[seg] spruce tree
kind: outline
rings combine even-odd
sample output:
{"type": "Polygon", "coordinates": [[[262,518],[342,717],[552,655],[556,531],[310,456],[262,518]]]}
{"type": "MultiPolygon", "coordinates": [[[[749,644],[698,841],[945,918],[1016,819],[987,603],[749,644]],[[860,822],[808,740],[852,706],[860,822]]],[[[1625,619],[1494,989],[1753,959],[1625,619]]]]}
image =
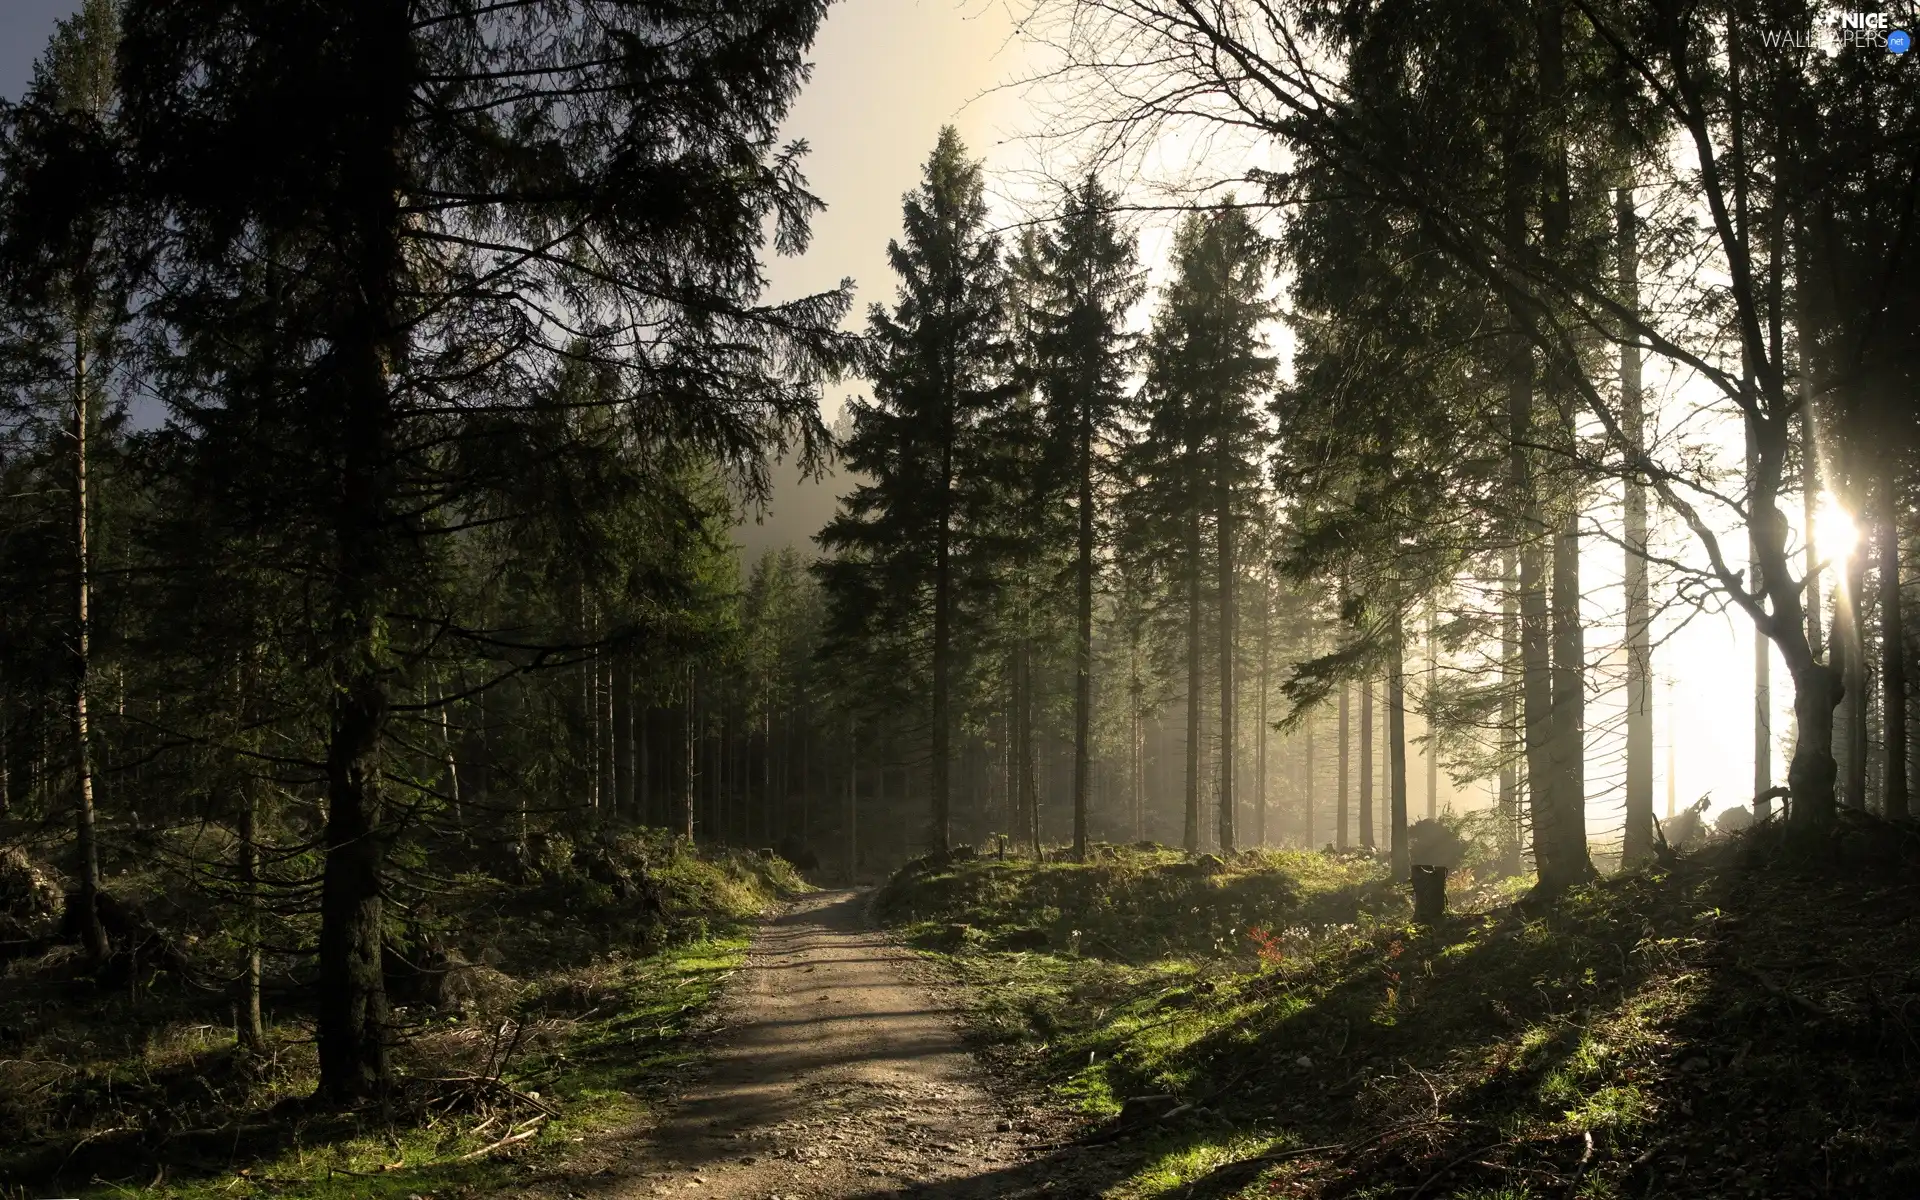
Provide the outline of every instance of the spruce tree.
{"type": "Polygon", "coordinates": [[[1238,518],[1259,475],[1258,458],[1265,433],[1258,405],[1274,371],[1261,328],[1274,311],[1266,297],[1271,247],[1240,209],[1229,207],[1189,215],[1176,232],[1173,255],[1174,278],[1163,294],[1146,346],[1147,370],[1139,401],[1133,472],[1142,480],[1141,513],[1176,535],[1167,541],[1186,616],[1187,744],[1185,843],[1189,851],[1199,848],[1199,725],[1203,694],[1201,598],[1206,565],[1214,566],[1221,753],[1217,835],[1223,850],[1234,849],[1234,766],[1233,660],[1238,518]],[[1208,547],[1203,536],[1210,523],[1214,537],[1208,547]]]}
{"type": "Polygon", "coordinates": [[[1133,240],[1113,217],[1114,197],[1091,175],[1068,194],[1055,222],[1038,241],[1034,296],[1028,307],[1029,334],[1039,386],[1046,400],[1050,442],[1063,469],[1074,512],[1074,771],[1072,788],[1074,854],[1078,861],[1085,858],[1093,699],[1094,601],[1106,465],[1121,433],[1133,341],[1126,329],[1127,315],[1142,293],[1133,240]]]}
{"type": "MultiPolygon", "coordinates": [[[[961,624],[972,621],[978,607],[962,604],[978,582],[975,514],[981,499],[977,466],[987,454],[980,426],[1010,396],[1002,263],[998,239],[988,233],[983,174],[952,126],[943,128],[917,188],[903,199],[904,237],[889,244],[889,259],[900,281],[892,311],[875,304],[869,314],[873,399],[853,406],[853,431],[845,448],[846,466],[867,479],[842,500],[842,510],[820,535],[821,544],[837,556],[822,572],[836,609],[833,621],[842,638],[892,626],[913,641],[911,660],[924,664],[931,791],[929,850],[939,856],[949,850],[954,700],[964,648],[961,624]]],[[[897,677],[902,664],[896,659],[887,669],[897,677]]]]}
{"type": "Polygon", "coordinates": [[[118,97],[114,76],[119,27],[114,0],[88,0],[77,14],[61,21],[34,75],[23,105],[0,112],[0,376],[25,406],[13,415],[61,427],[70,542],[62,557],[68,565],[67,691],[78,884],[69,916],[94,967],[102,966],[110,949],[100,913],[100,875],[95,808],[95,752],[89,701],[94,679],[96,447],[115,359],[124,347],[124,289],[117,234],[123,227],[125,180],[119,145],[118,97]]]}
{"type": "Polygon", "coordinates": [[[185,455],[200,461],[201,495],[273,536],[269,560],[309,583],[308,657],[325,676],[326,786],[318,1022],[321,1094],[348,1101],[385,1090],[390,1077],[387,1008],[381,966],[383,870],[401,826],[385,763],[396,695],[425,644],[490,637],[482,613],[449,584],[447,556],[461,529],[565,522],[582,511],[527,505],[539,486],[581,482],[590,505],[629,492],[690,455],[720,462],[750,491],[764,484],[766,452],[787,443],[808,454],[822,442],[814,382],[844,359],[844,291],[764,307],[759,257],[769,229],[780,251],[803,249],[815,201],[775,132],[806,72],[802,57],[823,16],[825,0],[700,0],[668,7],[639,0],[567,0],[530,6],[386,0],[224,0],[194,5],[132,0],[125,6],[120,78],[134,165],[150,207],[154,373],[185,455]],[[612,422],[579,421],[555,384],[562,364],[588,363],[604,382],[593,402],[612,422]],[[230,334],[251,329],[273,350],[268,377],[232,369],[230,334]]]}

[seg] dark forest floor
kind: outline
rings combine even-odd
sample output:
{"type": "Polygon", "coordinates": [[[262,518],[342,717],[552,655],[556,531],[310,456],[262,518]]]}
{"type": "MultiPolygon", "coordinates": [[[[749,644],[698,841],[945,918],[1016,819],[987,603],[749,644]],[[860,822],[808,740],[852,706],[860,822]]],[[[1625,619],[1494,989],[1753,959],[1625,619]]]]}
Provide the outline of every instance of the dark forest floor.
{"type": "Polygon", "coordinates": [[[1462,1198],[1920,1196],[1920,834],[1853,816],[1834,845],[1809,857],[1767,829],[1593,884],[1538,912],[1516,912],[1499,886],[1471,888],[1461,911],[1433,930],[1410,925],[1408,907],[1371,860],[1306,853],[1250,854],[1226,860],[1107,848],[1090,864],[976,861],[902,874],[879,900],[881,915],[966,985],[972,1029],[987,1059],[1085,1117],[1084,1141],[1134,1148],[1138,1166],[1104,1195],[1462,1198]]]}
{"type": "MultiPolygon", "coordinates": [[[[394,920],[417,940],[403,952],[441,965],[426,975],[392,962],[401,1084],[387,1105],[343,1114],[310,1104],[315,1077],[307,954],[269,954],[266,975],[267,1044],[257,1053],[238,1044],[231,912],[177,885],[184,872],[142,866],[208,852],[184,834],[147,834],[156,844],[109,863],[109,886],[171,940],[177,961],[113,962],[102,980],[85,970],[76,946],[55,943],[0,966],[0,1199],[31,1196],[296,1197],[458,1197],[516,1189],[583,1139],[636,1120],[674,1090],[698,1057],[697,1032],[717,991],[743,960],[753,920],[771,904],[804,886],[785,861],[751,852],[677,847],[659,834],[609,832],[579,846],[551,838],[534,864],[451,844],[412,866],[414,902],[394,920]]],[[[301,917],[274,926],[283,937],[311,936],[301,917]]]]}

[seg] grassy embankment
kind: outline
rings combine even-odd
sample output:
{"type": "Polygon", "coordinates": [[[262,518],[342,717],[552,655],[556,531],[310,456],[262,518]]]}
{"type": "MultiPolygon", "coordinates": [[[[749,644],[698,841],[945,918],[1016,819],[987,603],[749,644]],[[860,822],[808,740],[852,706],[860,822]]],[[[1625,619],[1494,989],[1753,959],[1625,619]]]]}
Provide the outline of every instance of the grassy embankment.
{"type": "Polygon", "coordinates": [[[231,911],[218,915],[189,895],[158,890],[168,876],[131,867],[110,879],[116,896],[140,902],[152,922],[184,949],[194,980],[141,968],[107,988],[83,972],[75,948],[63,945],[0,971],[0,1197],[42,1195],[192,1198],[452,1198],[515,1188],[589,1134],[640,1118],[696,1053],[690,1037],[709,998],[744,957],[747,921],[773,901],[804,886],[785,862],[744,852],[698,850],[632,834],[605,840],[588,857],[555,838],[536,877],[512,884],[472,864],[439,887],[416,915],[455,955],[430,1004],[399,986],[399,1089],[384,1107],[343,1114],[309,1104],[316,1076],[306,957],[269,959],[266,1045],[252,1052],[236,1038],[232,991],[216,978],[232,976],[231,911]]]}
{"type": "Polygon", "coordinates": [[[1088,1119],[1087,1137],[1123,1143],[1140,1157],[1109,1195],[1522,1198],[1680,1196],[1920,1196],[1920,926],[1920,836],[1861,819],[1832,854],[1810,863],[1766,831],[1594,884],[1537,913],[1514,911],[1511,886],[1471,888],[1461,911],[1433,930],[1410,925],[1410,910],[1371,860],[1306,853],[1253,854],[1200,866],[1173,852],[1109,851],[1090,864],[975,861],[899,876],[879,900],[881,915],[967,982],[974,1025],[986,1052],[1088,1119]]]}

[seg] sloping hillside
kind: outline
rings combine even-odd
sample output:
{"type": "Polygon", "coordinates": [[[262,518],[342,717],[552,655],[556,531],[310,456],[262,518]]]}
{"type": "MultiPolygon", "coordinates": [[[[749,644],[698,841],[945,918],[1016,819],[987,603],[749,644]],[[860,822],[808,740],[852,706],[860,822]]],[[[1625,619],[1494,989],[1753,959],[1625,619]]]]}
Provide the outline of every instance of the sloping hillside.
{"type": "Polygon", "coordinates": [[[1516,911],[1490,892],[1434,929],[1416,926],[1370,864],[1313,855],[1269,855],[1202,870],[1169,853],[1121,853],[1108,865],[966,863],[899,879],[880,910],[971,985],[973,1025],[988,1050],[1088,1118],[1087,1136],[1137,1146],[1139,1169],[1114,1195],[1362,1197],[1890,1196],[1920,1194],[1920,1090],[1912,1086],[1920,1056],[1920,875],[1913,831],[1860,819],[1834,851],[1809,861],[1765,833],[1716,845],[1653,869],[1610,877],[1537,914],[1516,911]],[[1045,940],[1003,932],[1054,911],[1045,940]],[[1082,921],[1078,942],[1055,931],[1082,921]]]}

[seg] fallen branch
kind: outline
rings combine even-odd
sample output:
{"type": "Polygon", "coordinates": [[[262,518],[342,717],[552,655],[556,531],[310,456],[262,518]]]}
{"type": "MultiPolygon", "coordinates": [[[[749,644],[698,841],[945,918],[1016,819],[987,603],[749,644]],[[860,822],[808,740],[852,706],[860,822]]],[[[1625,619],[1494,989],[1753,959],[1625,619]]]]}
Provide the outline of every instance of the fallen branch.
{"type": "Polygon", "coordinates": [[[1473,1150],[1448,1163],[1428,1178],[1414,1190],[1409,1200],[1418,1200],[1436,1182],[1460,1166],[1484,1154],[1508,1143],[1501,1141],[1473,1150]]]}
{"type": "Polygon", "coordinates": [[[1824,1006],[1784,987],[1760,970],[1743,964],[1739,964],[1741,970],[1755,980],[1769,993],[1828,1021],[1839,1021],[1843,1019],[1824,1006]]]}
{"type": "Polygon", "coordinates": [[[495,1091],[515,1102],[527,1105],[550,1117],[558,1117],[560,1112],[539,1099],[515,1088],[494,1076],[477,1075],[451,1077],[429,1077],[429,1083],[461,1085],[478,1090],[495,1091]]]}
{"type": "Polygon", "coordinates": [[[463,1162],[480,1158],[504,1147],[525,1141],[539,1132],[539,1124],[548,1118],[544,1115],[534,1117],[524,1124],[527,1127],[516,1132],[510,1132],[494,1143],[451,1160],[451,1162],[463,1162]]]}

